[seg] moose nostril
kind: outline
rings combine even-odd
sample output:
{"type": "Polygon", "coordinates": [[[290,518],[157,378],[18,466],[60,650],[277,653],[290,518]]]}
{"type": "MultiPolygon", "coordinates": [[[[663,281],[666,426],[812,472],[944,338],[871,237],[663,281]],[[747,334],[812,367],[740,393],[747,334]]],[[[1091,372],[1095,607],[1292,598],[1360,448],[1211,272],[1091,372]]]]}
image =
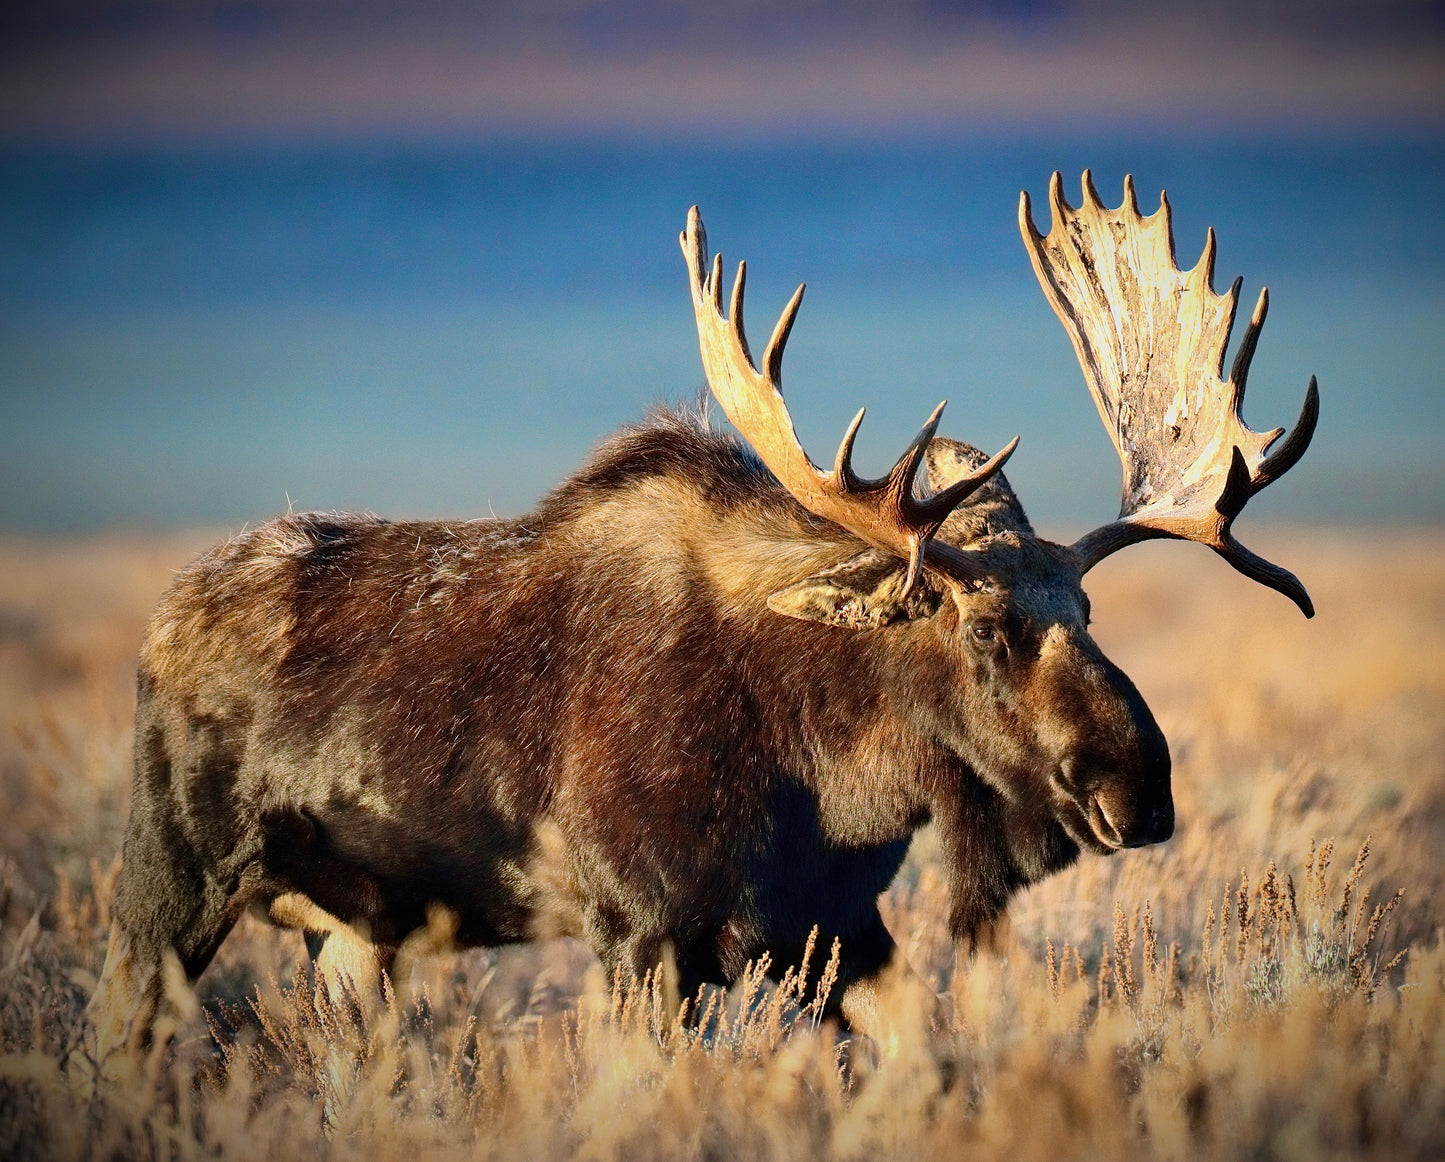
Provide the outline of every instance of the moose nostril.
{"type": "Polygon", "coordinates": [[[1110,818],[1099,797],[1095,795],[1090,800],[1090,823],[1097,837],[1113,847],[1122,847],[1126,845],[1123,834],[1115,823],[1110,818]]]}

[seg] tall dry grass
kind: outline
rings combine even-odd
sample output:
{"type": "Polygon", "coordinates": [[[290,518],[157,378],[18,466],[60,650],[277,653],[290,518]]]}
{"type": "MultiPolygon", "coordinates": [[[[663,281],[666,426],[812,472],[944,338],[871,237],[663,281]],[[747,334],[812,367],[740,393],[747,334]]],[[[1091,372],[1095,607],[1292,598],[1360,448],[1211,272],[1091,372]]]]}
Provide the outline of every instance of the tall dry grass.
{"type": "MultiPolygon", "coordinates": [[[[1016,901],[1012,931],[995,954],[957,966],[944,929],[943,876],[931,835],[921,834],[884,910],[912,965],[951,1000],[951,1026],[940,1035],[897,1000],[889,1042],[841,1044],[798,1000],[795,976],[776,986],[759,973],[728,996],[703,996],[704,1022],[669,1022],[652,983],[606,982],[587,950],[571,942],[420,958],[391,1005],[370,1023],[308,987],[299,939],[244,919],[192,996],[175,992],[181,1019],[173,1048],[137,1064],[133,1083],[81,1098],[58,1071],[100,964],[128,791],[132,666],[144,619],[167,578],[206,538],[0,543],[0,1157],[14,1158],[564,1157],[611,1158],[849,1157],[1428,1158],[1445,1148],[1445,718],[1445,534],[1256,534],[1259,548],[1299,569],[1321,609],[1313,623],[1191,546],[1141,546],[1107,562],[1090,577],[1098,640],[1136,681],[1171,739],[1180,830],[1167,846],[1084,861],[1016,901]]],[[[827,975],[829,950],[818,948],[808,971],[827,975]]]]}

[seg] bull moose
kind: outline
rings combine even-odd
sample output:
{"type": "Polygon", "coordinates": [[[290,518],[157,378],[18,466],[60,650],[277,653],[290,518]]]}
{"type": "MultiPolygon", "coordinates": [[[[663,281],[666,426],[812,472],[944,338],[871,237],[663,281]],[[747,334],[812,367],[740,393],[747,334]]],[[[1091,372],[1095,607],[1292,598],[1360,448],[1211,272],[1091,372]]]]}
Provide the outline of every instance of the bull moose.
{"type": "Polygon", "coordinates": [[[1165,841],[1174,829],[1168,744],[1140,694],[1090,639],[1082,576],[1105,556],[1146,537],[1203,542],[1241,572],[1314,611],[1298,579],[1240,546],[1230,528],[1249,497],[1290,468],[1308,447],[1319,409],[1313,378],[1293,431],[1251,432],[1238,411],[1268,301],[1262,292],[1226,381],[1220,378],[1241,282],[1213,291],[1214,232],[1191,272],[1176,268],[1168,202],[1142,217],[1129,178],[1118,210],[1104,208],[1086,171],[1077,210],[1052,175],[1050,233],[1039,235],[1024,193],[1018,223],[1039,282],[1072,340],[1093,398],[1124,464],[1120,518],[1065,546],[1037,537],[1001,470],[1017,441],[993,456],[936,435],[942,404],[884,478],[860,479],[850,461],[861,410],[825,472],[800,447],[780,391],[782,354],[803,294],[798,288],[756,365],[743,329],[744,265],[739,263],[728,309],[696,207],[681,236],[707,384],[745,443],[691,416],[664,411],[613,436],[530,513],[514,519],[397,522],[339,513],[286,514],[217,546],[180,573],[151,619],[139,657],[133,794],[106,960],[91,1010],[95,1056],[151,1036],[171,956],[194,981],[246,907],[304,932],[320,980],[377,988],[404,938],[444,907],[459,945],[498,945],[556,931],[585,939],[609,972],[640,975],[670,950],[681,995],[735,978],[766,949],[779,965],[798,962],[812,929],[842,944],[831,1009],[850,1027],[873,1027],[877,981],[898,952],[877,908],[918,827],[935,824],[946,863],[952,937],[967,948],[1004,912],[1012,895],[1078,858],[1165,841]]]}

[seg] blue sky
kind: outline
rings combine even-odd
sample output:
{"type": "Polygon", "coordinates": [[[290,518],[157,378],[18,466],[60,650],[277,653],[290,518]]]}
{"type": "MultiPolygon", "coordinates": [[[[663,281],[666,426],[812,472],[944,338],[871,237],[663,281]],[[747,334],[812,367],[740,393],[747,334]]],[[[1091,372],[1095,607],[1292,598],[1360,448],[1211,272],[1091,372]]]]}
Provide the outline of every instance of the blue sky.
{"type": "Polygon", "coordinates": [[[1310,456],[1252,506],[1261,517],[1299,521],[1438,521],[1445,516],[1445,253],[1427,231],[1445,206],[1445,83],[1431,6],[1403,6],[1365,37],[1348,3],[1310,40],[1273,25],[1252,26],[1247,63],[1269,48],[1278,69],[1210,96],[1241,55],[1199,53],[1186,109],[1149,86],[1193,45],[1223,46],[1219,29],[1158,32],[1135,81],[1090,85],[1107,30],[1144,9],[1127,5],[981,5],[959,15],[903,4],[906,26],[866,4],[836,5],[825,37],[802,8],[760,56],[743,34],[769,22],[746,4],[729,36],[689,22],[654,29],[648,5],[555,5],[550,27],[509,11],[483,27],[438,2],[378,59],[361,51],[398,26],[391,5],[347,5],[331,51],[307,54],[316,31],[266,5],[212,5],[210,25],[161,5],[71,5],[72,23],[18,25],[0,81],[0,528],[52,531],[252,522],[287,506],[363,508],[399,515],[517,513],[578,463],[595,440],[658,400],[689,400],[702,383],[676,235],[689,204],[701,203],[716,248],[750,261],[750,316],[760,331],[799,280],[811,287],[788,357],[788,395],[805,444],[822,460],[859,404],[870,406],[860,453],[882,467],[940,397],[951,399],[943,431],[990,447],[1023,436],[1010,473],[1035,518],[1069,526],[1108,518],[1118,502],[1118,469],[1063,334],[1036,287],[1013,220],[1020,187],[1042,198],[1050,171],[1092,169],[1108,201],[1131,170],[1144,200],[1169,187],[1181,263],[1191,264],[1211,223],[1219,232],[1218,284],[1244,274],[1245,311],[1266,282],[1273,300],[1244,414],[1259,429],[1292,422],[1310,373],[1320,376],[1324,415],[1310,456]],[[1058,75],[1053,110],[1021,80],[995,82],[980,110],[949,61],[1058,75]],[[535,65],[537,84],[499,106],[486,70],[508,46],[535,65]],[[1301,79],[1320,55],[1349,64],[1327,85],[1301,79]],[[880,45],[863,80],[845,68],[870,36],[880,45]],[[88,63],[87,79],[67,88],[59,59],[88,63]],[[441,76],[408,90],[397,77],[441,76]]]}

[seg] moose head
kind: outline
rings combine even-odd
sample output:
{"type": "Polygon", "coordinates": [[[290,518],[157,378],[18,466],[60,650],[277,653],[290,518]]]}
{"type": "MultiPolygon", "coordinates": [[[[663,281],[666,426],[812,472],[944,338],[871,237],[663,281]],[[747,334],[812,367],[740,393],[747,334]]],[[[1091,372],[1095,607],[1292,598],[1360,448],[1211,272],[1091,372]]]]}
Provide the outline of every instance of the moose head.
{"type": "MultiPolygon", "coordinates": [[[[904,625],[931,629],[910,651],[909,713],[921,731],[945,744],[1005,800],[1027,816],[1046,812],[1079,848],[1101,852],[1164,841],[1174,827],[1168,744],[1137,689],[1088,636],[1089,604],[1081,579],[1101,559],[1134,542],[1159,536],[1200,541],[1247,576],[1281,592],[1312,617],[1311,599],[1295,576],[1240,546],[1230,527],[1250,497],[1290,468],[1307,449],[1319,412],[1314,379],[1293,431],[1252,432],[1239,416],[1246,378],[1269,301],[1263,290],[1226,381],[1221,376],[1241,280],[1221,296],[1213,290],[1214,233],[1192,271],[1177,269],[1167,197],[1151,217],[1140,216],[1131,177],[1119,209],[1105,209],[1086,170],[1080,208],[1067,204],[1057,171],[1049,184],[1053,223],[1046,236],[1035,228],[1027,192],[1021,195],[1018,222],[1038,279],[1074,345],[1091,393],[1123,463],[1123,497],[1118,519],[1065,546],[1037,537],[1000,471],[1018,445],[1017,437],[993,457],[935,435],[944,406],[941,402],[886,476],[864,480],[851,465],[862,409],[848,426],[829,471],[817,468],[799,443],[781,393],[782,358],[804,294],[801,285],[783,311],[756,367],[742,325],[746,266],[739,262],[727,312],[722,313],[722,255],[709,263],[705,231],[695,206],[680,241],[687,262],[703,363],[713,396],[778,481],[809,512],[867,545],[854,558],[773,592],[766,603],[776,613],[867,633],[904,625]]],[[[1028,863],[1056,864],[1056,854],[1042,849],[1028,863]]]]}

